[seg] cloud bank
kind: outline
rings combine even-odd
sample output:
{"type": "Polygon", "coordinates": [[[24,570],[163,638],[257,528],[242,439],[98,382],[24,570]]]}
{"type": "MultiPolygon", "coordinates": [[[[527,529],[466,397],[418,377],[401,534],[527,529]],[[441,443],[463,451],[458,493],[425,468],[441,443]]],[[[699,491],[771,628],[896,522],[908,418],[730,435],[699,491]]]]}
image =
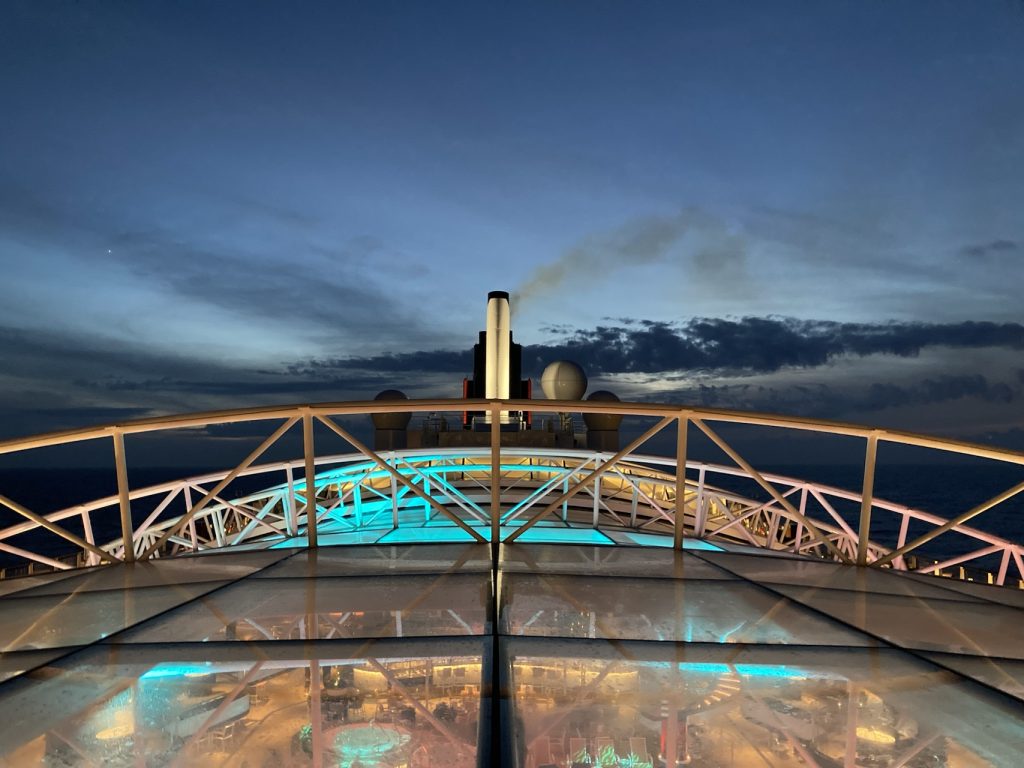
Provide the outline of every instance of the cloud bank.
{"type": "MultiPolygon", "coordinates": [[[[592,381],[617,390],[627,399],[645,399],[853,420],[889,419],[924,408],[936,409],[922,424],[954,435],[972,412],[1002,430],[1024,426],[1019,404],[1024,398],[1024,373],[1019,352],[1024,348],[1024,325],[1017,323],[969,322],[939,324],[910,322],[846,323],[778,317],[747,317],[738,319],[698,318],[672,323],[625,318],[595,328],[567,330],[554,342],[524,345],[524,374],[537,379],[548,362],[571,358],[585,367],[592,381]],[[986,359],[984,368],[964,361],[968,355],[986,359]],[[920,357],[920,363],[900,362],[920,357]]],[[[0,327],[0,354],[9,366],[0,378],[0,418],[5,437],[158,414],[270,404],[371,398],[382,389],[397,387],[414,397],[458,397],[461,377],[472,373],[471,338],[453,342],[463,348],[289,361],[257,367],[174,355],[108,338],[0,327]]]]}
{"type": "MultiPolygon", "coordinates": [[[[576,329],[554,343],[524,345],[524,372],[538,377],[546,364],[559,359],[573,359],[592,374],[655,373],[679,371],[749,373],[771,373],[788,367],[805,368],[823,366],[838,358],[848,356],[891,355],[910,358],[931,347],[962,349],[998,348],[1009,350],[1024,350],[1024,325],[1017,323],[967,322],[942,324],[909,322],[871,323],[846,323],[778,317],[748,317],[740,319],[698,318],[676,324],[634,319],[620,319],[617,324],[588,329],[576,329]]],[[[469,349],[462,351],[442,350],[316,361],[294,367],[294,373],[305,375],[342,368],[356,368],[399,373],[426,370],[466,373],[472,366],[469,349]]]]}

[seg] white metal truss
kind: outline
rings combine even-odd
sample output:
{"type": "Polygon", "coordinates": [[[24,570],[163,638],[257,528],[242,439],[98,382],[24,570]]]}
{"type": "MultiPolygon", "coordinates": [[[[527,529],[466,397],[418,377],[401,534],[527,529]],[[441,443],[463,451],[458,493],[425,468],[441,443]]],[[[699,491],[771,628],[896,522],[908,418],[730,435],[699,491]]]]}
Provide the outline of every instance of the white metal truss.
{"type": "Polygon", "coordinates": [[[41,436],[0,443],[0,455],[95,439],[112,439],[119,493],[42,516],[0,492],[0,503],[23,519],[0,531],[0,549],[44,570],[194,553],[213,549],[316,545],[323,537],[417,529],[425,537],[444,528],[476,541],[514,541],[536,526],[659,534],[681,547],[685,538],[741,544],[859,564],[964,577],[972,563],[997,558],[999,565],[986,578],[997,585],[1024,581],[1024,546],[966,524],[1024,492],[1023,481],[951,519],[873,497],[878,442],[913,445],[944,453],[982,457],[1020,468],[1024,454],[883,430],[759,414],[743,414],[648,404],[532,401],[375,401],[228,412],[142,421],[105,428],[41,436]],[[484,410],[565,409],[661,419],[615,454],[582,450],[503,447],[497,419],[493,420],[490,448],[451,448],[377,452],[368,448],[333,418],[379,411],[430,412],[468,407],[484,410]],[[125,434],[266,420],[280,422],[270,435],[234,468],[134,490],[128,486],[125,434]],[[860,490],[847,490],[757,470],[709,425],[716,422],[766,428],[776,427],[860,437],[865,440],[864,482],[860,490]],[[692,425],[720,448],[734,465],[701,463],[686,459],[686,436],[692,425]],[[304,456],[290,461],[256,463],[285,433],[302,423],[304,456]],[[921,548],[947,533],[975,542],[965,553],[939,561],[920,556],[921,548]],[[25,533],[44,530],[62,538],[72,552],[67,558],[34,551],[23,544],[25,533]],[[312,424],[320,423],[352,446],[354,453],[315,455],[312,424]],[[668,426],[677,430],[677,455],[669,457],[642,453],[645,442],[668,426]],[[894,546],[875,542],[869,534],[882,516],[891,516],[899,532],[894,546]],[[120,519],[122,536],[101,543],[95,536],[98,519],[120,519]],[[229,492],[234,482],[260,479],[260,490],[239,496],[229,492]],[[315,475],[312,494],[303,478],[315,475]],[[911,539],[911,526],[926,532],[911,539]],[[756,493],[734,489],[744,483],[756,493]]]}

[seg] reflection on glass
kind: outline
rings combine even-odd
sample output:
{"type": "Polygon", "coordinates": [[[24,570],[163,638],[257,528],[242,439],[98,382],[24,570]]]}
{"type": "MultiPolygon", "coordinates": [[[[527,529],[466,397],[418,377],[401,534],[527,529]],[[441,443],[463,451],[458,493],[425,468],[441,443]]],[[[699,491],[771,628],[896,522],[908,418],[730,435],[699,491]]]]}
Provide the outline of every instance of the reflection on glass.
{"type": "Polygon", "coordinates": [[[748,584],[709,580],[688,581],[647,578],[594,578],[503,573],[502,629],[506,634],[696,642],[843,645],[871,645],[873,640],[814,614],[786,598],[778,597],[748,584]]]}
{"type": "Polygon", "coordinates": [[[30,691],[7,696],[2,706],[19,706],[19,711],[46,710],[46,718],[13,718],[19,723],[0,727],[0,760],[12,765],[78,766],[280,766],[313,765],[374,768],[422,765],[468,768],[475,766],[481,672],[481,655],[410,655],[374,657],[368,653],[360,659],[313,659],[231,662],[175,662],[123,665],[88,664],[49,674],[30,691]]]}
{"type": "Polygon", "coordinates": [[[996,658],[937,653],[926,653],[922,655],[941,665],[1000,690],[1024,702],[1024,661],[996,658]]]}
{"type": "Polygon", "coordinates": [[[116,639],[120,642],[159,642],[171,636],[180,641],[239,641],[294,640],[310,638],[334,639],[368,637],[395,637],[481,634],[486,631],[486,600],[490,595],[490,574],[471,573],[458,575],[422,576],[376,576],[356,578],[284,579],[259,579],[231,586],[116,639]]]}
{"type": "Polygon", "coordinates": [[[62,595],[12,596],[5,599],[3,605],[4,620],[0,625],[0,651],[6,652],[82,645],[97,641],[221,586],[223,582],[197,582],[165,587],[150,587],[133,590],[109,590],[62,595]]]}
{"type": "Polygon", "coordinates": [[[777,585],[773,588],[801,603],[903,647],[934,651],[948,651],[961,654],[1024,659],[1024,624],[1021,620],[1020,611],[1007,606],[980,601],[938,600],[777,585]]]}
{"type": "Polygon", "coordinates": [[[196,582],[226,582],[243,578],[269,565],[286,557],[287,553],[262,551],[246,552],[228,552],[212,557],[205,555],[186,556],[126,564],[122,563],[98,568],[88,569],[72,577],[52,582],[33,589],[31,595],[80,593],[104,590],[123,590],[147,587],[170,586],[196,582]]]}
{"type": "Polygon", "coordinates": [[[629,576],[668,579],[705,579],[736,580],[732,574],[687,553],[674,552],[670,549],[632,546],[572,546],[522,543],[501,546],[501,569],[507,572],[518,572],[609,577],[629,576]]]}
{"type": "Polygon", "coordinates": [[[947,580],[931,579],[927,581],[915,580],[904,573],[890,569],[886,570],[851,568],[840,563],[815,560],[768,558],[758,554],[702,553],[708,561],[755,583],[789,585],[811,588],[843,590],[855,590],[859,592],[952,600],[969,598],[946,588],[947,580]]]}
{"type": "Polygon", "coordinates": [[[751,662],[722,654],[719,662],[687,662],[628,658],[629,654],[587,656],[576,643],[549,656],[536,654],[547,641],[533,642],[511,656],[519,767],[549,766],[635,768],[663,765],[714,766],[721,768],[857,765],[861,766],[919,768],[1015,765],[1021,736],[1020,725],[1008,716],[1006,705],[950,674],[894,656],[860,651],[787,654],[751,662]]]}
{"type": "Polygon", "coordinates": [[[255,578],[320,578],[340,576],[361,576],[405,573],[438,575],[452,570],[460,573],[489,571],[492,565],[489,545],[473,544],[432,544],[431,546],[413,545],[355,545],[298,552],[287,559],[257,574],[255,578]]]}

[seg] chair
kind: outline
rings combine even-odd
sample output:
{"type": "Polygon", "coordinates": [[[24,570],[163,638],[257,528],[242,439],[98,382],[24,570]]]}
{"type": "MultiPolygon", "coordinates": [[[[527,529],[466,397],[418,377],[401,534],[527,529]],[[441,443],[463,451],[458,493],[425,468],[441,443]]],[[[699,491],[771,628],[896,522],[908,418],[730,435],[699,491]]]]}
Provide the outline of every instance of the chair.
{"type": "Polygon", "coordinates": [[[649,758],[647,747],[647,741],[645,737],[629,737],[629,746],[630,752],[638,757],[643,761],[647,761],[649,758]]]}
{"type": "Polygon", "coordinates": [[[222,751],[225,745],[233,743],[235,727],[235,722],[234,721],[222,726],[214,731],[212,738],[214,743],[218,745],[218,751],[222,751]]]}
{"type": "Polygon", "coordinates": [[[553,762],[550,751],[550,744],[544,739],[537,739],[531,744],[530,751],[533,763],[537,767],[551,764],[553,762]]]}
{"type": "Polygon", "coordinates": [[[566,764],[566,758],[564,742],[564,737],[549,737],[549,753],[554,763],[561,765],[566,764]]]}
{"type": "Polygon", "coordinates": [[[589,763],[593,763],[593,758],[589,755],[588,748],[587,739],[578,737],[570,737],[569,742],[569,751],[568,760],[570,764],[578,762],[589,763]],[[579,760],[578,757],[587,755],[587,759],[579,760]]]}
{"type": "Polygon", "coordinates": [[[611,747],[613,752],[615,751],[615,746],[614,739],[607,737],[596,737],[594,745],[595,758],[600,757],[605,750],[609,747],[611,747]]]}

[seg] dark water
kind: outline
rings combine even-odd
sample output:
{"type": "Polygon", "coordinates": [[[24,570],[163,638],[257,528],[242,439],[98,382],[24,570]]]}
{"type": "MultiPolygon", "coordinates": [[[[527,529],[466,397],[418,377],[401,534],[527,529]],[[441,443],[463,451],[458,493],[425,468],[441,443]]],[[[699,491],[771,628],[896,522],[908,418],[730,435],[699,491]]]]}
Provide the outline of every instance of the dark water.
{"type": "MultiPolygon", "coordinates": [[[[879,466],[875,482],[875,497],[927,511],[948,519],[959,514],[1024,480],[1024,467],[968,464],[960,465],[907,465],[879,466]]],[[[0,493],[42,515],[74,504],[116,494],[116,481],[112,470],[82,469],[0,469],[0,493]]],[[[759,466],[758,470],[859,492],[862,482],[862,466],[852,465],[759,466]]],[[[970,526],[1015,542],[1024,541],[1024,493],[969,522],[970,526]]],[[[198,474],[210,470],[173,468],[133,468],[128,480],[134,489],[198,474]]],[[[978,542],[954,534],[941,537],[923,548],[927,554],[938,559],[981,548],[978,542]]],[[[23,535],[9,542],[53,556],[67,553],[72,545],[48,533],[23,535]]],[[[876,511],[872,519],[871,538],[882,544],[894,547],[900,524],[899,515],[876,511]]],[[[121,535],[116,506],[93,516],[94,531],[98,541],[107,541],[121,535]]],[[[234,497],[284,480],[283,474],[238,480],[225,492],[234,497]]],[[[729,480],[716,475],[713,482],[751,497],[767,500],[767,494],[750,480],[729,480]]],[[[856,530],[859,518],[859,503],[832,501],[837,512],[856,530]]],[[[159,499],[133,504],[133,518],[140,523],[159,499]]],[[[0,525],[7,527],[23,518],[5,508],[0,510],[0,525]]],[[[909,533],[911,539],[929,529],[925,524],[912,524],[909,533]]],[[[14,556],[0,551],[0,568],[19,560],[14,556]]],[[[81,525],[72,520],[66,521],[65,528],[81,535],[81,525]]],[[[999,567],[991,558],[982,565],[993,569],[999,567]]]]}
{"type": "MultiPolygon", "coordinates": [[[[1024,467],[976,463],[935,465],[896,464],[877,467],[874,485],[874,497],[949,519],[968,511],[1024,480],[1024,467]]],[[[757,466],[758,470],[860,493],[863,481],[863,465],[806,465],[801,467],[781,466],[757,466]]],[[[964,524],[977,530],[1015,542],[1024,542],[1024,493],[996,506],[964,524]]],[[[921,547],[920,555],[938,560],[978,550],[989,544],[953,532],[939,537],[921,547]]],[[[899,514],[876,509],[872,512],[871,540],[889,547],[896,547],[902,518],[899,514]]],[[[856,531],[859,525],[860,503],[826,497],[840,516],[856,531]]],[[[768,500],[768,495],[751,480],[738,480],[730,487],[753,498],[768,500]]],[[[908,542],[932,529],[929,523],[911,521],[908,531],[908,542]]],[[[994,571],[999,568],[999,554],[975,561],[975,567],[994,571]]],[[[814,520],[823,516],[820,507],[814,506],[814,520]]],[[[789,498],[796,507],[798,496],[789,498]]]]}
{"type": "MultiPolygon", "coordinates": [[[[113,469],[70,468],[0,469],[0,494],[41,515],[117,494],[116,478],[113,469]]],[[[211,472],[210,468],[146,467],[129,469],[129,484],[130,488],[142,488],[211,472]]],[[[44,531],[19,535],[5,542],[51,557],[61,557],[73,549],[74,545],[49,532],[44,531]]],[[[103,542],[121,537],[121,530],[117,504],[90,514],[96,541],[103,542]]],[[[236,497],[284,482],[284,472],[237,479],[223,492],[226,498],[236,497]]],[[[133,523],[141,523],[162,499],[163,493],[148,499],[132,501],[133,523]]],[[[0,527],[4,528],[25,520],[19,514],[0,505],[0,527]]],[[[84,538],[84,533],[80,518],[76,516],[60,522],[62,528],[84,538]]],[[[0,567],[22,562],[21,558],[6,552],[0,552],[0,567]]],[[[193,500],[197,502],[202,495],[193,491],[193,500]]],[[[304,475],[299,469],[295,474],[297,479],[304,475]]],[[[208,490],[213,484],[205,484],[208,490]]]]}

